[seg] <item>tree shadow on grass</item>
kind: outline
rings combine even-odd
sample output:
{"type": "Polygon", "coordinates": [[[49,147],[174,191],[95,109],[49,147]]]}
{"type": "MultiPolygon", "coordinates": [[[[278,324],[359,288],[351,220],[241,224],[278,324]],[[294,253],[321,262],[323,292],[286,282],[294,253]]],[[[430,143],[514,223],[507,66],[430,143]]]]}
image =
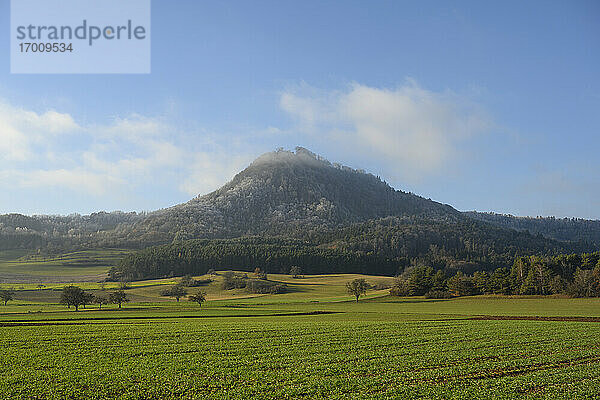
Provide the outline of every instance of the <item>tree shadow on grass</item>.
{"type": "Polygon", "coordinates": [[[453,299],[420,299],[422,298],[415,299],[411,299],[403,298],[395,299],[388,297],[378,297],[372,298],[364,299],[364,302],[376,303],[387,304],[408,304],[425,303],[429,303],[446,302],[453,299]]]}

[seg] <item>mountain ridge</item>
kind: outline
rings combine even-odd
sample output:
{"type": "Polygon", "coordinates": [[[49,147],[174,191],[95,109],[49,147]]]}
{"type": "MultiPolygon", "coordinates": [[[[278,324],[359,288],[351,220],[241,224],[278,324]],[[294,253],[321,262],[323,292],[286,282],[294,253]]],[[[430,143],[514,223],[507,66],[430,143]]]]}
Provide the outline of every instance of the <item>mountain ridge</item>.
{"type": "Polygon", "coordinates": [[[316,226],[332,228],[382,217],[427,214],[430,218],[459,220],[462,215],[450,206],[439,203],[395,189],[371,174],[340,165],[335,165],[307,150],[300,147],[295,152],[280,150],[262,155],[222,187],[211,193],[197,197],[185,203],[152,213],[137,225],[140,230],[149,224],[155,230],[172,232],[173,228],[168,220],[179,219],[184,228],[179,231],[182,238],[205,237],[211,234],[223,237],[281,232],[291,226],[295,228],[316,226]],[[210,223],[196,218],[199,216],[211,219],[210,223]]]}
{"type": "Polygon", "coordinates": [[[300,238],[326,248],[335,246],[351,251],[419,262],[452,264],[461,263],[505,263],[518,254],[548,254],[573,251],[594,251],[600,243],[600,228],[597,241],[573,241],[568,238],[597,237],[581,234],[576,228],[568,235],[552,237],[552,229],[530,232],[521,226],[509,226],[484,215],[460,212],[448,205],[395,189],[374,175],[329,161],[302,147],[297,147],[295,151],[279,150],[263,154],[219,189],[174,206],[148,213],[95,213],[88,216],[46,216],[30,217],[14,214],[0,215],[0,249],[14,248],[37,249],[56,252],[64,249],[114,247],[139,248],[193,239],[229,239],[252,236],[300,238]]]}

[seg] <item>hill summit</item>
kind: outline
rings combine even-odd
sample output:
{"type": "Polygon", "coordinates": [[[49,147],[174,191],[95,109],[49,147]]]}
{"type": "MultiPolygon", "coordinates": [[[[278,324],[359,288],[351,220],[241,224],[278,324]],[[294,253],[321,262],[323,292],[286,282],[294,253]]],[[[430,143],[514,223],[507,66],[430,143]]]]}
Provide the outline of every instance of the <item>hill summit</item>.
{"type": "Polygon", "coordinates": [[[197,197],[186,203],[152,213],[137,225],[138,229],[166,233],[178,234],[179,238],[226,237],[261,234],[271,235],[284,233],[300,229],[331,228],[388,216],[419,216],[437,220],[457,220],[465,217],[453,208],[403,191],[396,190],[374,175],[329,161],[302,147],[298,147],[293,151],[279,150],[263,154],[221,188],[209,194],[197,197]]]}

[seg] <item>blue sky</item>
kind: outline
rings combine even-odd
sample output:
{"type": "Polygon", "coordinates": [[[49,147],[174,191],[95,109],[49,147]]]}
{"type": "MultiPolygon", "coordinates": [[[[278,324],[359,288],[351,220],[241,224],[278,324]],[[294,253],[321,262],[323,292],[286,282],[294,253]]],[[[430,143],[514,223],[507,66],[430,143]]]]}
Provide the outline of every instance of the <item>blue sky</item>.
{"type": "Polygon", "coordinates": [[[301,145],[332,160],[377,174],[397,189],[413,192],[467,210],[492,211],[517,215],[551,215],[600,219],[600,4],[596,1],[415,2],[289,1],[215,2],[153,0],[152,5],[152,73],[148,75],[11,75],[9,55],[9,0],[0,1],[0,102],[0,213],[87,213],[99,210],[152,210],[173,205],[217,188],[263,152],[301,145]]]}

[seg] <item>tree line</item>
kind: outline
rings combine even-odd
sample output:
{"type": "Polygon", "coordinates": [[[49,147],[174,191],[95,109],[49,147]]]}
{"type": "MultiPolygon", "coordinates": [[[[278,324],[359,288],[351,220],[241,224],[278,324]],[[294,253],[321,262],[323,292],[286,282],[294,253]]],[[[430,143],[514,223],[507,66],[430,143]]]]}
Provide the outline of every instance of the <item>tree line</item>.
{"type": "Polygon", "coordinates": [[[564,254],[550,257],[532,256],[517,257],[510,268],[500,267],[490,272],[486,271],[477,271],[470,275],[457,270],[453,275],[443,270],[436,270],[429,266],[415,266],[407,268],[402,274],[397,277],[393,286],[390,290],[390,294],[398,296],[419,296],[424,295],[431,298],[446,298],[454,296],[465,296],[481,294],[536,295],[564,294],[574,297],[600,297],[600,252],[579,254],[564,254]]]}
{"type": "MultiPolygon", "coordinates": [[[[97,304],[100,309],[103,305],[112,304],[116,304],[120,310],[123,304],[131,301],[123,289],[107,293],[102,291],[98,293],[93,294],[84,290],[77,286],[70,285],[63,288],[60,299],[60,303],[65,305],[69,308],[74,307],[77,312],[80,307],[93,304],[97,304]]],[[[206,293],[202,291],[198,291],[193,294],[188,294],[184,281],[160,291],[160,295],[176,298],[177,302],[183,297],[187,296],[189,301],[197,302],[200,305],[206,300],[206,293]]]]}
{"type": "Polygon", "coordinates": [[[413,265],[429,265],[436,269],[457,268],[470,272],[480,269],[491,271],[499,266],[510,267],[515,257],[532,255],[551,256],[566,253],[595,251],[597,249],[581,243],[560,242],[526,232],[499,228],[479,221],[464,219],[457,221],[441,221],[415,216],[409,217],[389,217],[365,222],[334,230],[310,231],[298,237],[316,243],[326,243],[331,244],[344,251],[357,251],[400,260],[407,260],[413,265]]]}
{"type": "Polygon", "coordinates": [[[202,275],[211,269],[230,269],[249,272],[253,271],[258,267],[269,273],[289,273],[292,267],[301,266],[303,272],[309,274],[334,273],[357,273],[377,275],[396,275],[405,265],[402,261],[380,256],[367,252],[344,250],[316,245],[302,240],[275,238],[250,237],[235,239],[217,239],[211,240],[203,239],[191,240],[147,248],[125,256],[118,264],[109,271],[110,279],[118,281],[137,280],[188,275],[202,275]]]}
{"type": "Polygon", "coordinates": [[[490,272],[499,267],[510,267],[515,259],[522,256],[533,256],[552,257],[562,253],[587,251],[585,247],[572,243],[558,242],[524,232],[491,227],[479,221],[446,222],[426,220],[417,217],[403,218],[391,217],[357,224],[336,230],[318,230],[308,231],[296,238],[268,237],[249,237],[230,239],[198,239],[175,241],[170,244],[146,248],[125,257],[109,272],[112,280],[134,280],[206,273],[211,268],[231,269],[251,272],[256,266],[272,273],[288,273],[292,266],[300,265],[306,274],[330,273],[358,273],[376,275],[395,275],[412,265],[428,265],[437,270],[441,269],[448,270],[457,269],[469,274],[481,269],[490,272]]]}
{"type": "Polygon", "coordinates": [[[101,310],[102,305],[113,304],[117,304],[120,309],[123,303],[129,302],[129,299],[127,295],[123,290],[119,290],[108,293],[101,292],[94,294],[85,291],[77,286],[70,285],[63,288],[60,299],[60,303],[65,305],[69,308],[74,307],[77,312],[82,305],[85,309],[85,305],[97,304],[101,310]]]}

